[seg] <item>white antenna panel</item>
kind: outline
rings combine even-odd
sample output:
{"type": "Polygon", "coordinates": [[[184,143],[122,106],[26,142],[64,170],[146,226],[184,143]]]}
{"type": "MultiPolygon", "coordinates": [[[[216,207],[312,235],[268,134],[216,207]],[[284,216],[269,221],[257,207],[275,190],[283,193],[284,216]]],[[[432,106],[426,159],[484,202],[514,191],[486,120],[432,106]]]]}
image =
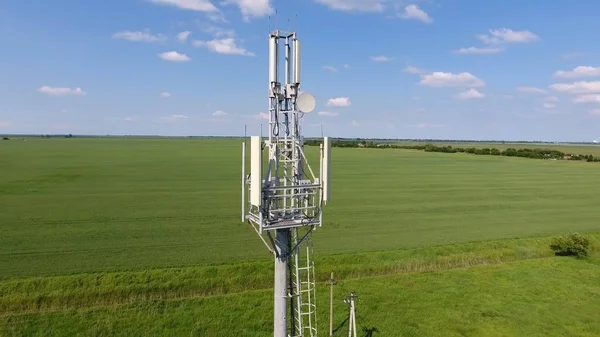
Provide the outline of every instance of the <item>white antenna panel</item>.
{"type": "Polygon", "coordinates": [[[271,36],[269,40],[269,84],[271,85],[278,81],[278,43],[277,37],[271,36]]]}
{"type": "Polygon", "coordinates": [[[299,111],[303,112],[304,113],[309,113],[313,111],[316,105],[316,101],[314,97],[309,93],[303,93],[298,96],[296,103],[299,111]]]}
{"type": "Polygon", "coordinates": [[[261,137],[259,136],[251,136],[251,167],[250,176],[251,174],[250,183],[250,202],[252,206],[260,207],[262,198],[262,160],[261,137]]]}
{"type": "Polygon", "coordinates": [[[300,42],[297,38],[294,41],[294,49],[293,66],[294,82],[297,84],[301,83],[300,82],[300,42]]]}
{"type": "Polygon", "coordinates": [[[330,176],[331,158],[330,153],[331,155],[331,142],[330,137],[324,137],[323,168],[323,175],[322,179],[323,187],[323,200],[328,202],[330,191],[330,176]]]}

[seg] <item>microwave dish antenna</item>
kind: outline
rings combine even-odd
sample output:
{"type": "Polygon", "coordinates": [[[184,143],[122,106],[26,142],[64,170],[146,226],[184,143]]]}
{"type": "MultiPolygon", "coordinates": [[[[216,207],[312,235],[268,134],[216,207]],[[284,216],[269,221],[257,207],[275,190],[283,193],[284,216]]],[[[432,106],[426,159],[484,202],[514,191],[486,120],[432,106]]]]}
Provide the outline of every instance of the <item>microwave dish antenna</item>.
{"type": "Polygon", "coordinates": [[[300,94],[296,102],[299,111],[307,114],[313,112],[316,106],[316,101],[313,95],[309,94],[311,93],[304,93],[300,94]]]}

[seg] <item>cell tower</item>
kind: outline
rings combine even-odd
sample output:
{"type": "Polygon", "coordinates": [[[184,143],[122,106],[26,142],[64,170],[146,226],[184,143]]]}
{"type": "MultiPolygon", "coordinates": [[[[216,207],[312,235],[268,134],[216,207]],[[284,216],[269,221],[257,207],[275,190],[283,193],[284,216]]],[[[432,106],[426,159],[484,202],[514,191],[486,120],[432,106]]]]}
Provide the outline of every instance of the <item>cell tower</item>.
{"type": "Polygon", "coordinates": [[[298,336],[307,337],[317,337],[314,265],[312,258],[311,232],[322,225],[322,207],[329,200],[330,158],[331,145],[329,137],[324,137],[320,149],[320,170],[317,178],[308,162],[303,146],[302,127],[303,117],[315,109],[315,98],[307,93],[300,93],[300,43],[295,33],[276,30],[269,35],[269,130],[268,139],[264,140],[262,136],[252,136],[250,143],[250,174],[246,177],[246,141],[242,147],[242,221],[248,221],[275,257],[274,270],[274,337],[298,336]],[[280,49],[283,49],[284,64],[283,68],[284,82],[280,81],[280,49]],[[262,170],[266,163],[266,171],[262,170]]]}

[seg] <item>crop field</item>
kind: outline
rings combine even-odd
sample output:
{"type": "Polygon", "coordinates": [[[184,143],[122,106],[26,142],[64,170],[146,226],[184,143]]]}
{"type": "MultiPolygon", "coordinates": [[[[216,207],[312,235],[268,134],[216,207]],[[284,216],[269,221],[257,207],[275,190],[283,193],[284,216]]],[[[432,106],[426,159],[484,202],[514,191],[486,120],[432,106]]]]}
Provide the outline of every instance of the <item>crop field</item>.
{"type": "MultiPolygon", "coordinates": [[[[112,336],[116,335],[189,336],[266,336],[272,334],[272,259],[249,225],[240,222],[241,140],[200,139],[55,138],[0,141],[0,336],[112,336]]],[[[336,274],[335,336],[347,335],[347,308],[341,299],[351,291],[358,292],[357,324],[365,336],[600,336],[600,320],[597,315],[600,301],[600,218],[597,186],[600,182],[600,164],[461,154],[429,153],[416,150],[333,148],[332,198],[324,213],[325,225],[313,234],[318,289],[319,335],[328,335],[328,279],[330,270],[336,274]],[[597,249],[590,258],[583,260],[554,256],[548,245],[553,235],[577,231],[588,235],[597,249]]],[[[311,165],[318,165],[317,147],[306,147],[311,165]]],[[[573,148],[574,153],[587,154],[584,146],[573,148]]]]}

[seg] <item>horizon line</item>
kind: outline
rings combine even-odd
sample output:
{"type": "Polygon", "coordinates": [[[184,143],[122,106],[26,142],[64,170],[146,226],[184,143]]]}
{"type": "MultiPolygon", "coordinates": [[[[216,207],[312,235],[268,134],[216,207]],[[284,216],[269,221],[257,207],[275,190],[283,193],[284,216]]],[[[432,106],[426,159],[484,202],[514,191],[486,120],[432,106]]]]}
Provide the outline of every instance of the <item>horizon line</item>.
{"type": "MultiPolygon", "coordinates": [[[[534,140],[511,140],[493,139],[487,140],[465,139],[446,139],[424,138],[393,138],[359,137],[336,137],[330,136],[335,140],[363,140],[398,141],[406,141],[421,142],[425,141],[432,142],[465,142],[494,143],[532,143],[555,144],[598,144],[598,140],[586,141],[556,141],[534,140]]],[[[88,134],[53,133],[35,134],[22,134],[16,133],[14,134],[0,134],[0,137],[13,137],[38,138],[46,136],[53,137],[65,137],[70,135],[74,138],[78,137],[81,138],[216,138],[239,139],[243,139],[248,137],[231,135],[223,136],[212,135],[194,136],[192,135],[182,136],[156,135],[150,134],[113,135],[109,134],[102,135],[88,134]]],[[[312,137],[302,137],[306,139],[322,138],[318,136],[312,137]]]]}

